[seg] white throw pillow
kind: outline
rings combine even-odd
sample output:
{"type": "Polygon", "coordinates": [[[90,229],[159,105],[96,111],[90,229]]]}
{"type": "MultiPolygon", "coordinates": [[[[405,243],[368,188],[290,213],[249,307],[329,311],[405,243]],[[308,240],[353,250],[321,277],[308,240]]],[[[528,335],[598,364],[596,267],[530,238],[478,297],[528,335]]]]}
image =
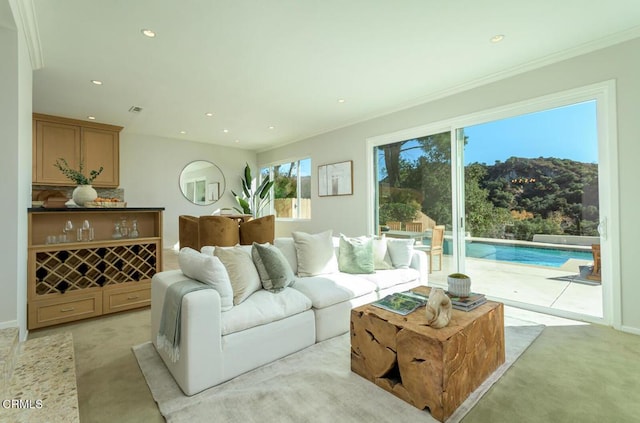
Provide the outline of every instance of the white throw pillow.
{"type": "Polygon", "coordinates": [[[217,257],[201,253],[188,247],[185,247],[180,250],[178,260],[181,271],[186,276],[212,286],[219,294],[221,299],[221,311],[227,311],[233,307],[233,291],[229,276],[225,267],[217,257]]]}
{"type": "Polygon", "coordinates": [[[413,246],[416,240],[410,239],[387,238],[387,248],[394,268],[408,268],[410,265],[413,253],[413,246]]]}
{"type": "Polygon", "coordinates": [[[393,267],[390,257],[388,253],[387,240],[384,234],[379,238],[374,238],[373,243],[374,262],[374,266],[376,270],[385,270],[392,269],[393,267]]]}
{"type": "Polygon", "coordinates": [[[292,235],[296,249],[297,265],[297,275],[303,277],[338,272],[338,262],[335,253],[332,237],[332,231],[329,230],[324,232],[316,234],[310,234],[302,232],[293,232],[292,235]]]}
{"type": "Polygon", "coordinates": [[[260,277],[251,257],[251,246],[238,246],[234,247],[216,247],[214,253],[220,260],[228,272],[233,290],[233,304],[237,305],[241,303],[252,294],[262,288],[260,277]]]}

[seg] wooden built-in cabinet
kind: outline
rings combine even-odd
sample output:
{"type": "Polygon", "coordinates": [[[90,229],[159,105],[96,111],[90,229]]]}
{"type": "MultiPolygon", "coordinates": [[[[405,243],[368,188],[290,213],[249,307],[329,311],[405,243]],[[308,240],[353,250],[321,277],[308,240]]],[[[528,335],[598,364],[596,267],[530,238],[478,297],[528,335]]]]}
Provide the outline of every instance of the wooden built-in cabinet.
{"type": "Polygon", "coordinates": [[[58,169],[54,165],[59,158],[64,158],[72,168],[78,169],[82,160],[86,176],[92,170],[97,170],[102,166],[103,170],[93,183],[93,187],[119,187],[119,133],[122,127],[33,113],[33,184],[67,186],[74,184],[58,169]]]}
{"type": "Polygon", "coordinates": [[[150,283],[153,275],[162,270],[162,208],[116,208],[112,209],[75,209],[61,210],[29,209],[28,272],[27,276],[28,296],[28,328],[33,329],[150,305],[150,283]],[[83,221],[88,220],[93,227],[94,237],[92,241],[77,241],[74,230],[66,242],[46,243],[49,237],[61,235],[68,219],[72,222],[75,228],[81,227],[83,221]],[[114,226],[125,217],[130,225],[134,219],[137,223],[139,237],[113,239],[114,226]]]}

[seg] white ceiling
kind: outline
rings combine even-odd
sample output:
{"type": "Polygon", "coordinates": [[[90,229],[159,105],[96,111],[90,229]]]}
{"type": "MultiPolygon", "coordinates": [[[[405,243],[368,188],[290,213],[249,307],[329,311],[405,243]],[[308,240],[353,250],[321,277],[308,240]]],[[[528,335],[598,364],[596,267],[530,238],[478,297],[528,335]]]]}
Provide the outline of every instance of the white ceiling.
{"type": "Polygon", "coordinates": [[[33,2],[37,29],[43,66],[34,72],[33,109],[37,112],[86,120],[92,114],[100,122],[124,126],[125,131],[257,150],[291,142],[420,103],[454,91],[628,39],[640,36],[640,0],[627,0],[279,0],[20,0],[24,5],[33,2]],[[158,35],[151,40],[140,33],[143,28],[153,29],[158,35]],[[493,44],[489,41],[494,34],[505,34],[503,42],[493,44]],[[127,110],[134,105],[144,109],[136,115],[127,110]],[[103,86],[92,85],[91,79],[103,80],[103,86]]]}

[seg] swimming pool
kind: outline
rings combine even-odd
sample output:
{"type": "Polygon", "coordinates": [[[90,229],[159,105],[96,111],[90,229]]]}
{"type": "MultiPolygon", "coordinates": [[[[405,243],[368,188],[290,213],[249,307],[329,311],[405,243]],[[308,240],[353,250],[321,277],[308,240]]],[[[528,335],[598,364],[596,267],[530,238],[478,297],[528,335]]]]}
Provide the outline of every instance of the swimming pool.
{"type": "Polygon", "coordinates": [[[593,257],[590,251],[563,250],[559,249],[529,247],[510,244],[494,244],[479,242],[470,242],[466,244],[466,256],[469,257],[534,265],[552,267],[561,267],[568,259],[575,259],[592,261],[593,257]]]}

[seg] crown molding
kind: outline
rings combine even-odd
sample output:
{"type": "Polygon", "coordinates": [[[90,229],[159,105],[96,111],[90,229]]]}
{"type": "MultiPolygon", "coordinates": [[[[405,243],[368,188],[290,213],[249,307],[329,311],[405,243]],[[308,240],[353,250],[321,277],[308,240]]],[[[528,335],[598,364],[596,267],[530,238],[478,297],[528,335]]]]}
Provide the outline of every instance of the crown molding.
{"type": "Polygon", "coordinates": [[[17,8],[17,14],[21,24],[27,45],[31,62],[32,68],[34,71],[40,69],[44,66],[38,26],[33,0],[15,0],[17,8]]]}

